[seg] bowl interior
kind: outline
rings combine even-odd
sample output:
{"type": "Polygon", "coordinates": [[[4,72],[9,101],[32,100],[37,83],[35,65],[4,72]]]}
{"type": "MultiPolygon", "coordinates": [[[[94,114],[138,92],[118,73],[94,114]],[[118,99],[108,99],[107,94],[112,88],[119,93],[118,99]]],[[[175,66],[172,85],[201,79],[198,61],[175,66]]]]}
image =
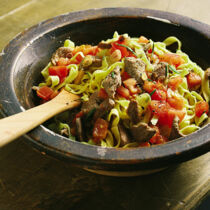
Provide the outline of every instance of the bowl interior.
{"type": "MultiPolygon", "coordinates": [[[[169,36],[176,36],[182,43],[182,50],[188,54],[192,60],[199,64],[204,69],[210,66],[209,54],[210,50],[210,37],[209,26],[192,20],[188,18],[158,11],[129,8],[106,8],[108,9],[90,10],[72,13],[57,17],[41,23],[31,28],[13,39],[5,49],[5,55],[0,60],[2,71],[0,87],[0,101],[3,106],[6,115],[14,114],[21,111],[21,107],[27,109],[39,104],[39,100],[32,90],[32,86],[37,85],[42,79],[40,72],[48,63],[54,51],[64,43],[65,39],[70,38],[76,45],[83,44],[98,44],[101,40],[105,40],[112,37],[115,30],[120,34],[128,33],[132,37],[138,37],[142,35],[155,41],[162,41],[169,36]]],[[[40,148],[44,149],[52,154],[59,154],[59,156],[76,160],[83,164],[91,165],[96,168],[105,165],[109,168],[111,166],[106,164],[120,163],[127,164],[127,168],[131,169],[131,159],[133,164],[139,163],[148,165],[149,160],[153,165],[152,167],[160,167],[165,166],[167,161],[174,162],[178,160],[182,161],[196,156],[202,154],[207,151],[210,142],[209,137],[209,130],[210,126],[204,128],[193,134],[179,140],[175,140],[164,145],[145,148],[122,150],[117,150],[113,148],[108,149],[82,144],[78,142],[74,142],[55,134],[42,126],[39,126],[26,136],[40,148]],[[103,163],[97,160],[103,160],[103,163]]],[[[122,166],[121,170],[124,170],[123,165],[118,165],[118,169],[122,166]]],[[[113,165],[114,170],[117,165],[113,165]]]]}

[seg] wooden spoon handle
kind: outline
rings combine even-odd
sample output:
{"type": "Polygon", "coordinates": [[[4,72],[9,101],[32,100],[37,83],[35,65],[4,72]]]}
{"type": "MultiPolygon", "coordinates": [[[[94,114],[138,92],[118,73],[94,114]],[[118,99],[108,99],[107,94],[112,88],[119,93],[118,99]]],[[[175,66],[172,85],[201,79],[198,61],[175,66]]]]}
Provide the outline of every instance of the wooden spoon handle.
{"type": "Polygon", "coordinates": [[[78,96],[71,94],[70,97],[68,95],[71,93],[66,93],[67,97],[63,97],[64,94],[60,93],[57,97],[52,100],[48,102],[28,110],[11,116],[0,120],[0,147],[1,147],[31,130],[44,122],[59,113],[68,109],[78,106],[80,103],[79,99],[78,101],[78,96]]]}

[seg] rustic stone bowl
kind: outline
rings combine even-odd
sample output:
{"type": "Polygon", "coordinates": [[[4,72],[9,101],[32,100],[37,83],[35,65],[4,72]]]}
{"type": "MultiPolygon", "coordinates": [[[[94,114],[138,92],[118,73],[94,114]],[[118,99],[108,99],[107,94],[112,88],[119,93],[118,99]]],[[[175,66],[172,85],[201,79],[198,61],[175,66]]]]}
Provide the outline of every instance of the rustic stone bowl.
{"type": "MultiPolygon", "coordinates": [[[[37,100],[31,89],[32,86],[38,84],[41,80],[40,72],[49,61],[52,54],[63,42],[66,38],[70,37],[77,45],[85,43],[96,44],[100,41],[112,37],[114,31],[118,31],[120,34],[127,33],[131,36],[138,36],[143,35],[156,41],[161,41],[170,36],[177,36],[182,42],[182,49],[196,62],[204,69],[210,66],[209,51],[210,53],[210,26],[191,19],[186,17],[166,12],[143,9],[131,8],[105,8],[103,9],[94,9],[66,14],[56,17],[40,23],[32,28],[27,29],[12,40],[1,53],[0,62],[0,102],[4,116],[12,115],[34,106],[37,104],[37,100]]],[[[194,158],[207,152],[210,150],[210,123],[198,131],[188,136],[170,142],[163,145],[153,146],[149,148],[122,149],[106,148],[88,145],[73,141],[52,132],[42,125],[30,132],[25,136],[30,143],[41,151],[45,151],[46,153],[69,161],[73,164],[93,172],[101,174],[117,176],[132,176],[151,173],[165,168],[173,164],[178,163],[194,158]]]]}

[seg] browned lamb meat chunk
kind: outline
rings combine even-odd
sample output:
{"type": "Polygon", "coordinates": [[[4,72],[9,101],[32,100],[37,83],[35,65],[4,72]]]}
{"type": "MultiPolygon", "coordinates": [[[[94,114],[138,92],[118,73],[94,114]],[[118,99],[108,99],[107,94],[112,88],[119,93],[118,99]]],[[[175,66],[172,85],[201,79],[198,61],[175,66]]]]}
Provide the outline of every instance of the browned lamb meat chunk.
{"type": "Polygon", "coordinates": [[[62,58],[71,58],[72,56],[72,49],[68,47],[60,47],[60,49],[59,47],[53,55],[51,59],[52,64],[55,65],[56,65],[59,59],[62,58]]]}
{"type": "Polygon", "coordinates": [[[122,123],[119,123],[118,128],[121,140],[120,145],[121,146],[123,146],[127,144],[132,142],[131,139],[131,138],[128,131],[122,123]]]}
{"type": "Polygon", "coordinates": [[[82,108],[81,109],[85,114],[89,112],[90,111],[95,108],[95,109],[99,108],[100,103],[104,100],[98,96],[99,91],[97,91],[93,93],[90,97],[88,101],[83,102],[82,108]]]}
{"type": "Polygon", "coordinates": [[[125,61],[125,71],[127,71],[130,76],[135,79],[136,79],[137,83],[141,85],[143,85],[144,81],[142,78],[143,73],[145,73],[145,63],[140,59],[139,58],[137,59],[133,57],[126,57],[124,63],[125,61]]]}
{"type": "Polygon", "coordinates": [[[131,129],[131,133],[134,140],[138,142],[144,142],[148,141],[155,135],[156,131],[156,130],[152,128],[145,123],[141,123],[141,122],[137,124],[132,126],[131,129]]]}
{"type": "Polygon", "coordinates": [[[114,108],[115,103],[114,100],[113,100],[109,98],[108,98],[102,102],[99,106],[95,112],[94,117],[94,119],[100,118],[107,113],[113,108],[114,108]]]}
{"type": "Polygon", "coordinates": [[[179,138],[184,136],[184,135],[180,133],[179,128],[179,124],[178,126],[179,121],[179,117],[177,116],[176,116],[173,121],[172,126],[171,132],[169,138],[169,140],[171,140],[179,138]]]}
{"type": "Polygon", "coordinates": [[[110,49],[112,47],[111,43],[100,42],[98,45],[99,48],[104,49],[110,49]]]}
{"type": "Polygon", "coordinates": [[[117,88],[121,85],[122,81],[121,80],[120,70],[119,66],[116,66],[114,70],[103,80],[102,84],[105,90],[110,98],[114,99],[117,88]]]}
{"type": "Polygon", "coordinates": [[[137,101],[135,100],[131,100],[128,107],[127,112],[128,116],[129,116],[132,123],[135,124],[139,123],[141,119],[139,112],[138,105],[137,101]]]}
{"type": "Polygon", "coordinates": [[[153,80],[158,80],[163,82],[166,78],[166,70],[167,66],[166,66],[167,64],[162,62],[158,64],[157,64],[154,69],[152,73],[151,78],[153,80]]]}

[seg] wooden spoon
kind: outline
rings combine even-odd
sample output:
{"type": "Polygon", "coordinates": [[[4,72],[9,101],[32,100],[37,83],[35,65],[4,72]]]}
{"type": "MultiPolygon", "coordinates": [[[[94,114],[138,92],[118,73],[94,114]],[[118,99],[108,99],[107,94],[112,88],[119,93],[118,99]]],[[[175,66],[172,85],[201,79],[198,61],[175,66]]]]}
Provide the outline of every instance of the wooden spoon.
{"type": "Polygon", "coordinates": [[[77,106],[80,104],[80,97],[76,95],[70,93],[64,90],[62,90],[56,97],[48,102],[25,111],[6,118],[0,120],[0,147],[1,147],[10,142],[14,140],[24,134],[41,124],[52,117],[59,113],[77,106]]]}

